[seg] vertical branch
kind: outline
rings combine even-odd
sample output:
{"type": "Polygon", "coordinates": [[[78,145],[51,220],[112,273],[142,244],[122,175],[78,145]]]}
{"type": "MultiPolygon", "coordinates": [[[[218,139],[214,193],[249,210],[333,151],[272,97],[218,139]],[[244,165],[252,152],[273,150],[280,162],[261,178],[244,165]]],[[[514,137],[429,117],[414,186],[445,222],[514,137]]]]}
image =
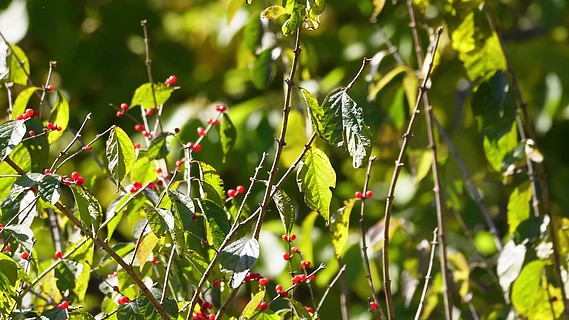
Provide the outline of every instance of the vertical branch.
{"type": "Polygon", "coordinates": [[[288,120],[291,108],[292,92],[295,85],[294,78],[298,65],[300,55],[302,48],[300,44],[301,26],[296,31],[295,47],[293,51],[294,53],[292,64],[289,76],[285,80],[286,88],[285,99],[282,111],[282,122],[280,136],[276,142],[277,144],[274,159],[270,170],[266,189],[260,209],[261,210],[254,231],[254,238],[258,239],[260,234],[261,228],[268,205],[270,201],[274,183],[278,171],[278,167],[282,150],[286,144],[285,139],[288,124],[288,120]]]}
{"type": "MultiPolygon", "coordinates": [[[[539,214],[539,208],[540,198],[542,202],[544,214],[550,218],[550,222],[548,225],[548,229],[552,244],[554,263],[554,269],[557,279],[563,300],[565,317],[569,320],[569,298],[565,289],[562,274],[562,264],[560,254],[559,243],[556,232],[553,217],[551,211],[551,205],[549,195],[547,179],[543,165],[541,162],[536,163],[537,171],[537,175],[539,179],[539,185],[541,193],[540,197],[537,196],[537,187],[534,177],[532,161],[526,156],[528,167],[528,175],[532,186],[533,204],[536,215],[539,214]]],[[[498,24],[493,14],[488,11],[488,16],[493,30],[497,34],[503,54],[505,58],[508,72],[512,81],[519,105],[519,109],[523,115],[523,121],[518,111],[516,119],[518,123],[521,138],[525,131],[534,142],[537,149],[537,137],[532,123],[527,110],[527,104],[524,98],[516,75],[511,63],[508,52],[501,32],[498,24]]]]}
{"type": "MultiPolygon", "coordinates": [[[[158,108],[155,92],[153,76],[152,71],[152,61],[150,57],[150,38],[148,37],[147,24],[147,20],[141,20],[141,25],[143,29],[146,56],[145,63],[147,71],[147,74],[150,85],[154,104],[154,108],[158,108]]],[[[144,123],[145,128],[150,131],[144,110],[142,106],[142,116],[144,123]]],[[[160,128],[162,123],[158,122],[160,126],[160,128]]]]}
{"type": "MultiPolygon", "coordinates": [[[[438,228],[438,235],[440,262],[443,284],[443,293],[446,319],[452,319],[451,285],[452,281],[451,276],[448,270],[448,266],[446,242],[444,204],[441,181],[438,164],[437,144],[433,129],[432,106],[428,104],[427,92],[423,92],[424,109],[429,145],[432,156],[432,167],[431,167],[434,186],[433,189],[435,196],[435,200],[438,228]]],[[[436,46],[438,43],[443,30],[440,26],[437,30],[437,34],[435,42],[435,47],[432,52],[433,57],[436,52],[436,46]]]]}
{"type": "Polygon", "coordinates": [[[434,260],[436,245],[437,243],[438,231],[437,227],[433,232],[433,239],[431,243],[432,246],[427,273],[425,276],[425,281],[420,299],[418,308],[415,315],[415,320],[419,320],[421,315],[423,306],[425,301],[426,295],[431,277],[432,268],[434,260]]]}
{"type": "Polygon", "coordinates": [[[370,157],[366,173],[366,179],[364,185],[363,191],[364,197],[362,200],[360,214],[360,219],[361,247],[362,253],[366,274],[373,301],[377,303],[379,312],[379,317],[378,313],[372,312],[377,317],[385,320],[385,316],[381,307],[380,301],[376,293],[371,273],[369,258],[367,252],[366,229],[364,221],[365,206],[366,200],[366,194],[369,183],[371,172],[371,170],[373,163],[376,159],[375,157],[370,157]]]}
{"type": "Polygon", "coordinates": [[[395,163],[395,167],[389,188],[386,200],[384,223],[383,254],[383,272],[384,286],[386,297],[386,301],[388,313],[388,319],[391,320],[395,318],[394,309],[391,291],[391,281],[389,273],[389,250],[388,246],[389,242],[389,238],[390,220],[392,212],[393,202],[395,190],[398,178],[404,165],[403,159],[410,141],[417,116],[420,112],[419,108],[425,95],[424,94],[427,90],[427,83],[430,77],[434,62],[434,53],[438,45],[439,36],[437,37],[433,49],[430,61],[422,82],[419,88],[419,91],[413,111],[406,131],[403,135],[403,139],[399,154],[395,163]]]}

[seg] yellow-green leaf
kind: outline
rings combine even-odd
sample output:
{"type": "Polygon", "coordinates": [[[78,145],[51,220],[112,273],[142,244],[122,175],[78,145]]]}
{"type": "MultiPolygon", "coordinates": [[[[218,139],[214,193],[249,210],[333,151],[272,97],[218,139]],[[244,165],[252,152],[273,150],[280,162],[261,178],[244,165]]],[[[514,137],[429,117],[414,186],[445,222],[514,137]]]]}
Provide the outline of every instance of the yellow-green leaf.
{"type": "Polygon", "coordinates": [[[529,182],[525,182],[516,187],[510,195],[507,208],[508,210],[507,214],[508,218],[509,233],[512,234],[516,229],[521,222],[529,218],[530,214],[530,202],[532,195],[531,186],[529,182]]]}
{"type": "Polygon", "coordinates": [[[171,94],[175,89],[163,83],[155,83],[152,87],[150,83],[145,83],[136,89],[130,105],[132,107],[137,105],[141,105],[146,109],[151,109],[162,105],[170,98],[171,94]],[[154,88],[154,96],[153,93],[152,88],[154,88]],[[154,97],[156,100],[155,102],[154,97]]]}
{"type": "Polygon", "coordinates": [[[141,272],[144,267],[145,263],[149,258],[157,244],[159,240],[153,232],[150,232],[144,236],[141,240],[138,251],[136,253],[137,258],[139,263],[139,267],[141,272]]]}
{"type": "Polygon", "coordinates": [[[55,104],[52,109],[50,114],[49,121],[56,125],[61,127],[61,130],[53,130],[49,132],[48,137],[49,144],[51,144],[60,137],[62,136],[68,125],[69,119],[69,105],[67,100],[63,94],[59,91],[57,91],[57,99],[55,104]]]}
{"type": "Polygon", "coordinates": [[[28,76],[26,76],[30,74],[30,66],[29,61],[26,55],[22,49],[16,45],[11,45],[11,52],[7,59],[7,63],[9,66],[9,71],[8,82],[13,82],[22,85],[26,85],[28,81],[28,76]]]}
{"type": "Polygon", "coordinates": [[[14,118],[18,115],[23,114],[27,108],[28,104],[29,101],[31,97],[39,88],[35,87],[29,87],[19,93],[14,103],[14,105],[12,111],[12,118],[14,118]]]}
{"type": "Polygon", "coordinates": [[[378,15],[380,14],[384,7],[386,0],[373,0],[373,3],[374,9],[371,16],[371,21],[374,22],[376,21],[378,15]]]}
{"type": "Polygon", "coordinates": [[[350,215],[353,207],[356,202],[356,199],[351,199],[344,202],[344,206],[331,215],[330,231],[332,235],[332,244],[334,248],[336,256],[338,259],[343,256],[345,244],[347,243],[349,232],[349,227],[350,215]]]}
{"type": "Polygon", "coordinates": [[[108,168],[111,174],[118,184],[120,184],[131,170],[134,164],[135,152],[133,143],[127,133],[119,127],[114,126],[106,143],[106,156],[108,160],[108,168]]]}
{"type": "Polygon", "coordinates": [[[240,318],[243,319],[247,319],[251,317],[255,313],[260,302],[262,302],[264,298],[266,290],[261,290],[253,297],[245,307],[242,313],[240,318]]]}
{"type": "Polygon", "coordinates": [[[262,16],[268,19],[276,19],[284,14],[288,13],[287,12],[285,8],[281,6],[275,5],[274,6],[270,6],[265,9],[262,14],[262,16]]]}

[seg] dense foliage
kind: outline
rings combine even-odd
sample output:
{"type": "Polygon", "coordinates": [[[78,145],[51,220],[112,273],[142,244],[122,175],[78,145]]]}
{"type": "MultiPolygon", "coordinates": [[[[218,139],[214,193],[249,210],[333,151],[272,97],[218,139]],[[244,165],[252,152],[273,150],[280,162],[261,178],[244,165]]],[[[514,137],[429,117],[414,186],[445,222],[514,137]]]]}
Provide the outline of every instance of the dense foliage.
{"type": "Polygon", "coordinates": [[[68,1],[11,0],[0,3],[0,109],[5,111],[0,129],[0,318],[13,319],[370,319],[569,319],[569,197],[569,151],[562,142],[569,132],[569,6],[565,1],[291,0],[276,1],[240,0],[68,1]]]}

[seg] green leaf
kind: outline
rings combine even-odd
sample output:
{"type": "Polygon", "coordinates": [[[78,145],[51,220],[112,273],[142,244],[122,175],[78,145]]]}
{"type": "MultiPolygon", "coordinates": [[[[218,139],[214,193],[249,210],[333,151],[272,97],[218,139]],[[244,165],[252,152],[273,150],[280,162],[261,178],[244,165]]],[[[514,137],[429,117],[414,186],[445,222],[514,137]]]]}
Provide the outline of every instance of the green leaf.
{"type": "Polygon", "coordinates": [[[34,234],[34,233],[30,227],[25,225],[19,224],[21,225],[13,225],[5,226],[3,230],[8,233],[11,234],[24,249],[29,252],[33,251],[33,248],[36,240],[34,234]]]}
{"type": "MultiPolygon", "coordinates": [[[[19,146],[14,149],[10,156],[12,160],[20,166],[20,168],[27,172],[30,172],[32,167],[30,154],[28,150],[24,145],[20,144],[19,146]]],[[[11,191],[11,188],[16,180],[15,176],[14,177],[6,176],[0,180],[0,199],[3,199],[9,195],[11,191]]],[[[5,162],[0,162],[0,173],[7,175],[16,175],[17,177],[18,173],[12,167],[5,162]]],[[[1,144],[1,137],[0,139],[0,146],[1,144]]]]}
{"type": "Polygon", "coordinates": [[[168,155],[169,151],[169,147],[167,141],[168,133],[162,133],[158,134],[155,138],[153,138],[148,148],[147,156],[151,160],[164,158],[168,155]]]}
{"type": "Polygon", "coordinates": [[[57,280],[56,281],[57,288],[62,292],[75,288],[75,279],[81,274],[83,269],[83,265],[76,261],[68,260],[66,259],[61,261],[56,267],[54,271],[54,276],[57,280]]]}
{"type": "Polygon", "coordinates": [[[374,22],[376,21],[379,14],[380,14],[384,7],[386,0],[374,0],[372,1],[374,8],[370,19],[373,23],[374,22]]]}
{"type": "Polygon", "coordinates": [[[55,205],[59,201],[60,195],[59,185],[61,177],[56,174],[47,174],[49,175],[44,175],[42,179],[38,183],[38,190],[40,195],[43,200],[51,204],[51,205],[55,205]]]}
{"type": "Polygon", "coordinates": [[[36,87],[29,87],[19,93],[14,103],[12,110],[12,116],[13,118],[18,115],[23,114],[28,107],[28,103],[32,95],[34,95],[37,90],[40,88],[36,87]]]}
{"type": "Polygon", "coordinates": [[[176,190],[168,190],[168,197],[170,198],[175,215],[181,219],[184,230],[188,230],[189,226],[192,221],[193,214],[195,213],[195,209],[194,204],[191,198],[180,192],[176,190]]]}
{"type": "Polygon", "coordinates": [[[244,39],[246,46],[251,53],[255,54],[260,44],[261,39],[263,34],[263,29],[261,21],[259,14],[253,14],[245,26],[243,33],[244,33],[244,39]]]}
{"type": "Polygon", "coordinates": [[[146,262],[149,258],[157,244],[159,240],[153,232],[150,232],[143,237],[142,237],[136,256],[138,260],[139,266],[141,273],[146,262]]]}
{"type": "Polygon", "coordinates": [[[130,172],[130,181],[138,181],[145,185],[150,182],[154,181],[158,178],[158,174],[155,166],[155,162],[150,160],[148,157],[139,155],[136,159],[132,168],[130,172]]]}
{"type": "Polygon", "coordinates": [[[349,232],[349,227],[350,215],[353,207],[356,202],[356,199],[351,199],[344,202],[344,206],[331,215],[330,231],[332,235],[332,242],[335,252],[337,258],[339,259],[343,256],[345,244],[347,243],[349,232]]]}
{"type": "MultiPolygon", "coordinates": [[[[161,320],[162,318],[152,304],[148,298],[141,292],[138,296],[136,301],[137,301],[138,310],[145,320],[152,319],[161,320]]],[[[178,306],[175,300],[169,296],[166,296],[163,305],[166,312],[171,318],[177,319],[178,315],[178,306]]],[[[151,288],[152,293],[155,298],[160,302],[162,295],[162,288],[158,285],[151,288]]]]}
{"type": "Polygon", "coordinates": [[[145,319],[141,313],[140,315],[136,301],[130,301],[132,302],[122,304],[118,306],[117,313],[117,319],[124,320],[145,320],[145,319]]]}
{"type": "Polygon", "coordinates": [[[0,158],[2,162],[18,145],[22,140],[26,133],[26,129],[25,125],[23,121],[15,121],[11,120],[0,124],[0,158]]]}
{"type": "Polygon", "coordinates": [[[28,81],[28,76],[26,76],[30,74],[30,66],[29,61],[26,55],[22,49],[16,45],[12,44],[11,46],[11,52],[7,59],[7,63],[9,67],[9,74],[7,82],[13,82],[22,85],[26,85],[28,81]],[[22,65],[21,67],[20,62],[22,65]]]}
{"type": "Polygon", "coordinates": [[[287,236],[290,236],[294,225],[295,214],[295,210],[291,200],[289,196],[281,189],[277,189],[274,193],[273,200],[277,208],[287,236]]]}
{"type": "MultiPolygon", "coordinates": [[[[75,250],[76,244],[69,245],[66,250],[66,254],[70,253],[68,259],[80,262],[83,266],[82,271],[75,279],[75,287],[73,290],[79,301],[83,301],[85,297],[89,283],[90,278],[92,269],[91,266],[93,263],[94,247],[92,239],[87,239],[84,243],[75,250]]],[[[83,238],[77,242],[76,241],[77,245],[82,243],[85,238],[83,238]]]]}
{"type": "Polygon", "coordinates": [[[508,155],[517,147],[518,143],[517,127],[516,123],[513,123],[510,131],[496,140],[484,135],[483,142],[483,146],[485,155],[492,168],[498,172],[502,172],[504,174],[509,174],[511,167],[504,167],[504,161],[508,159],[508,155]]]}
{"type": "Polygon", "coordinates": [[[224,183],[216,169],[210,165],[204,162],[199,161],[200,173],[200,180],[207,185],[203,185],[206,193],[206,197],[211,200],[215,202],[219,207],[223,206],[225,201],[226,197],[224,189],[224,183]],[[207,186],[212,187],[207,189],[207,186]]]}
{"type": "Polygon", "coordinates": [[[540,260],[535,260],[526,265],[513,285],[511,295],[512,303],[518,313],[523,317],[527,317],[528,320],[554,320],[558,318],[563,311],[563,300],[560,295],[559,289],[547,284],[547,289],[542,284],[542,280],[544,276],[543,270],[546,263],[540,260]],[[552,314],[552,307],[555,314],[552,314]]]}
{"type": "Polygon", "coordinates": [[[242,315],[241,313],[240,319],[246,319],[250,318],[254,315],[257,310],[257,305],[258,307],[259,303],[263,301],[266,291],[262,290],[257,293],[253,297],[248,303],[243,310],[242,315]]]}
{"type": "Polygon", "coordinates": [[[3,274],[9,282],[10,286],[15,286],[18,279],[18,270],[19,266],[12,258],[8,256],[3,253],[0,253],[0,274],[3,274]]]}
{"type": "MultiPolygon", "coordinates": [[[[23,146],[28,150],[29,154],[33,155],[32,160],[32,171],[37,172],[43,172],[45,168],[46,164],[49,160],[49,142],[46,134],[39,135],[37,134],[33,139],[27,139],[22,142],[23,146]]],[[[33,131],[37,133],[43,132],[44,126],[39,120],[39,119],[35,117],[26,121],[25,120],[26,132],[33,131]]]]}
{"type": "Polygon", "coordinates": [[[10,196],[13,200],[23,192],[25,192],[29,190],[39,182],[42,178],[42,174],[36,173],[27,173],[17,178],[12,187],[10,191],[10,196]]]}
{"type": "Polygon", "coordinates": [[[81,220],[85,227],[92,228],[93,232],[97,231],[101,223],[102,219],[102,210],[101,206],[99,202],[88,190],[83,187],[72,184],[70,186],[75,198],[75,199],[81,220]]]}
{"type": "Polygon", "coordinates": [[[69,319],[68,314],[66,309],[53,308],[45,311],[42,314],[42,320],[46,318],[50,320],[65,320],[69,319]]]}
{"type": "Polygon", "coordinates": [[[137,88],[135,92],[131,102],[130,107],[133,107],[139,105],[143,106],[146,109],[151,109],[164,104],[170,97],[172,93],[175,89],[162,83],[156,83],[153,85],[154,89],[154,93],[156,100],[156,104],[155,104],[153,95],[152,91],[152,87],[150,83],[146,83],[137,88]]]}
{"type": "Polygon", "coordinates": [[[529,182],[525,182],[518,186],[514,189],[509,198],[507,209],[508,209],[508,218],[509,234],[513,233],[521,222],[529,218],[530,214],[530,202],[532,195],[531,186],[529,182]]]}
{"type": "Polygon", "coordinates": [[[228,113],[223,113],[220,132],[220,140],[223,152],[223,156],[222,160],[224,164],[226,159],[228,153],[232,150],[235,145],[237,136],[237,132],[235,127],[233,123],[227,114],[228,113]]]}
{"type": "Polygon", "coordinates": [[[288,0],[286,6],[286,11],[290,14],[290,18],[284,23],[282,27],[282,31],[284,36],[288,36],[296,32],[296,29],[302,26],[303,21],[304,22],[306,7],[306,0],[288,0]]]}
{"type": "Polygon", "coordinates": [[[69,119],[69,105],[67,100],[61,92],[57,91],[57,98],[56,102],[51,111],[49,119],[50,122],[61,127],[61,130],[51,130],[48,134],[48,141],[50,145],[62,136],[68,125],[69,119]]]}
{"type": "Polygon", "coordinates": [[[272,69],[274,62],[272,58],[272,49],[270,48],[261,52],[256,58],[251,70],[251,79],[255,87],[260,90],[263,90],[267,88],[269,81],[271,77],[272,69]]]}
{"type": "Polygon", "coordinates": [[[313,319],[312,317],[304,307],[305,306],[298,301],[290,298],[286,298],[286,299],[292,306],[295,311],[296,315],[297,315],[299,320],[308,320],[313,319]]]}
{"type": "Polygon", "coordinates": [[[130,138],[126,132],[120,128],[115,126],[108,137],[106,144],[106,156],[108,160],[108,168],[112,176],[116,181],[118,185],[123,181],[126,176],[131,170],[134,164],[135,153],[134,146],[130,138]]]}
{"type": "Polygon", "coordinates": [[[313,117],[313,121],[319,122],[315,127],[321,129],[319,132],[321,137],[333,145],[343,150],[347,150],[352,157],[352,164],[354,168],[361,168],[366,166],[371,152],[371,133],[369,128],[363,118],[363,110],[353,101],[344,88],[338,88],[329,94],[324,100],[322,105],[323,113],[317,112],[317,116],[313,117]]]}
{"type": "Polygon", "coordinates": [[[242,282],[249,271],[255,264],[259,256],[259,245],[256,239],[252,238],[251,239],[241,238],[226,246],[219,254],[219,259],[222,271],[233,273],[233,278],[231,284],[232,288],[237,288],[242,282]]]}
{"type": "Polygon", "coordinates": [[[309,0],[310,5],[310,9],[313,13],[318,15],[322,13],[324,10],[326,5],[326,1],[324,0],[309,0]]]}
{"type": "Polygon", "coordinates": [[[304,200],[308,207],[319,212],[319,213],[325,220],[327,225],[329,223],[330,213],[330,206],[332,195],[330,188],[334,188],[336,183],[336,175],[334,170],[330,163],[329,159],[323,151],[317,148],[311,148],[306,153],[302,161],[297,170],[297,174],[296,178],[299,191],[304,193],[304,200]]]}
{"type": "Polygon", "coordinates": [[[263,12],[262,15],[264,18],[271,19],[276,19],[283,15],[287,13],[287,11],[284,7],[276,5],[275,5],[267,7],[263,12]]]}
{"type": "Polygon", "coordinates": [[[152,232],[158,237],[164,237],[168,233],[170,234],[174,243],[175,247],[180,254],[185,246],[185,241],[182,221],[174,215],[172,211],[161,208],[146,208],[147,216],[152,232]]]}
{"type": "Polygon", "coordinates": [[[321,137],[323,135],[324,129],[322,123],[319,119],[323,119],[325,114],[324,109],[320,105],[315,97],[306,89],[301,87],[300,89],[308,108],[312,124],[321,137]]]}
{"type": "Polygon", "coordinates": [[[495,32],[489,32],[487,20],[484,13],[479,11],[477,12],[471,12],[463,18],[459,26],[451,32],[451,41],[453,48],[459,52],[459,58],[463,63],[470,81],[475,82],[483,81],[491,76],[497,71],[507,69],[506,60],[503,53],[498,36],[495,32]]]}
{"type": "Polygon", "coordinates": [[[197,202],[199,210],[206,216],[206,227],[207,239],[210,245],[211,245],[215,248],[219,248],[219,247],[223,242],[226,236],[229,232],[230,227],[229,222],[227,215],[223,209],[214,202],[208,199],[198,199],[197,202]]]}

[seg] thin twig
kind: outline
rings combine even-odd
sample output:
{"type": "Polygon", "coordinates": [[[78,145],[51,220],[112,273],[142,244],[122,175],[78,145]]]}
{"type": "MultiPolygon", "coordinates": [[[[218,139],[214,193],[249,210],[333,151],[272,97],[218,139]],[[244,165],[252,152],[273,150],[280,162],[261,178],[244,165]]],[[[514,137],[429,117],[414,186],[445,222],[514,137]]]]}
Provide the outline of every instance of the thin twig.
{"type": "Polygon", "coordinates": [[[48,87],[52,77],[53,69],[56,67],[57,63],[56,61],[50,61],[49,66],[49,68],[47,78],[44,86],[42,92],[40,99],[39,106],[40,104],[40,114],[41,114],[44,104],[46,95],[46,91],[48,87]]]}
{"type": "Polygon", "coordinates": [[[427,83],[430,77],[434,62],[434,54],[438,45],[438,36],[437,39],[437,43],[432,46],[433,53],[428,68],[421,84],[414,108],[406,131],[403,136],[403,139],[399,154],[395,163],[395,168],[392,177],[386,200],[384,223],[383,254],[383,269],[384,287],[389,320],[393,320],[395,317],[391,289],[391,281],[389,273],[389,238],[390,222],[396,185],[398,180],[399,175],[404,165],[403,159],[410,141],[417,116],[420,112],[419,106],[420,108],[424,94],[427,90],[427,83]]]}
{"type": "Polygon", "coordinates": [[[161,304],[165,304],[164,303],[166,296],[166,291],[169,284],[169,278],[175,250],[175,249],[172,245],[171,250],[171,251],[166,270],[166,272],[163,283],[163,290],[162,295],[160,301],[161,304]]]}
{"type": "MultiPolygon", "coordinates": [[[[340,278],[341,276],[344,272],[346,268],[347,267],[344,263],[332,281],[328,284],[326,289],[323,294],[315,310],[315,314],[319,314],[318,313],[331,289],[334,285],[340,278]]],[[[342,307],[346,307],[348,306],[344,306],[342,307]]]]}
{"type": "Polygon", "coordinates": [[[347,91],[351,89],[354,84],[360,76],[367,65],[371,60],[371,59],[364,57],[362,63],[362,64],[359,70],[355,76],[349,84],[345,87],[344,91],[347,91]]]}
{"type": "MultiPolygon", "coordinates": [[[[155,91],[152,70],[152,61],[150,57],[150,39],[148,36],[147,24],[147,20],[141,20],[141,25],[143,29],[144,37],[145,49],[146,57],[145,64],[146,66],[148,79],[151,87],[152,96],[154,104],[154,109],[158,108],[155,91]]],[[[144,124],[149,133],[150,131],[146,117],[143,106],[141,106],[142,113],[143,113],[142,117],[144,121],[144,124]]],[[[158,123],[162,132],[161,122],[158,123]]]]}
{"type": "MultiPolygon", "coordinates": [[[[562,265],[560,255],[559,243],[556,232],[555,223],[551,211],[551,205],[546,174],[542,162],[536,163],[541,193],[541,199],[545,215],[551,219],[548,225],[549,234],[551,238],[554,262],[554,268],[557,279],[563,300],[565,317],[569,320],[569,298],[565,289],[562,273],[562,265]]],[[[537,142],[537,137],[531,120],[527,110],[527,104],[524,99],[518,79],[512,66],[510,58],[501,32],[498,24],[492,12],[488,11],[490,23],[494,31],[497,35],[506,61],[508,72],[512,81],[514,90],[516,94],[520,109],[523,114],[525,126],[525,130],[534,142],[537,149],[539,149],[537,142]]],[[[537,194],[536,189],[535,182],[533,178],[533,165],[530,159],[526,157],[528,168],[528,174],[532,187],[533,194],[537,194]]],[[[535,197],[533,201],[534,211],[539,205],[539,198],[535,197]]],[[[522,122],[519,113],[517,115],[518,123],[522,122]]]]}
{"type": "MultiPolygon", "coordinates": [[[[90,120],[92,113],[89,113],[85,118],[81,126],[78,131],[74,136],[73,138],[68,144],[65,148],[60,151],[57,157],[52,164],[51,168],[50,168],[54,174],[64,163],[68,161],[71,157],[70,157],[66,159],[55,169],[54,169],[57,163],[63,156],[67,154],[67,153],[77,140],[81,137],[81,133],[85,126],[88,121],[90,120]]],[[[111,130],[114,126],[112,126],[107,130],[111,130]]]]}
{"type": "Polygon", "coordinates": [[[437,228],[435,228],[433,232],[433,239],[431,243],[431,251],[428,268],[427,273],[425,276],[425,281],[420,299],[418,308],[415,315],[415,320],[419,320],[421,315],[425,300],[429,284],[431,278],[432,267],[434,263],[435,251],[437,243],[437,228]]]}
{"type": "Polygon", "coordinates": [[[297,27],[296,34],[295,46],[293,51],[294,55],[290,72],[288,76],[285,80],[286,88],[285,98],[282,111],[282,120],[280,136],[276,142],[277,143],[273,163],[270,169],[265,193],[260,208],[259,216],[254,231],[253,236],[256,240],[259,238],[265,214],[269,204],[273,190],[273,186],[277,175],[281,154],[284,147],[286,145],[285,138],[288,126],[288,121],[291,108],[292,93],[295,86],[294,79],[298,64],[302,48],[300,44],[301,27],[297,27]]]}
{"type": "Polygon", "coordinates": [[[368,246],[367,248],[366,233],[367,233],[365,225],[364,213],[365,213],[366,195],[371,175],[371,171],[373,163],[376,159],[375,157],[370,157],[368,163],[363,191],[364,197],[362,200],[361,206],[359,224],[360,222],[361,244],[361,248],[363,260],[366,272],[366,277],[368,281],[369,287],[372,297],[373,301],[377,303],[378,307],[379,313],[372,312],[377,318],[385,319],[385,316],[375,289],[371,272],[370,264],[369,259],[367,252],[368,246]]]}

